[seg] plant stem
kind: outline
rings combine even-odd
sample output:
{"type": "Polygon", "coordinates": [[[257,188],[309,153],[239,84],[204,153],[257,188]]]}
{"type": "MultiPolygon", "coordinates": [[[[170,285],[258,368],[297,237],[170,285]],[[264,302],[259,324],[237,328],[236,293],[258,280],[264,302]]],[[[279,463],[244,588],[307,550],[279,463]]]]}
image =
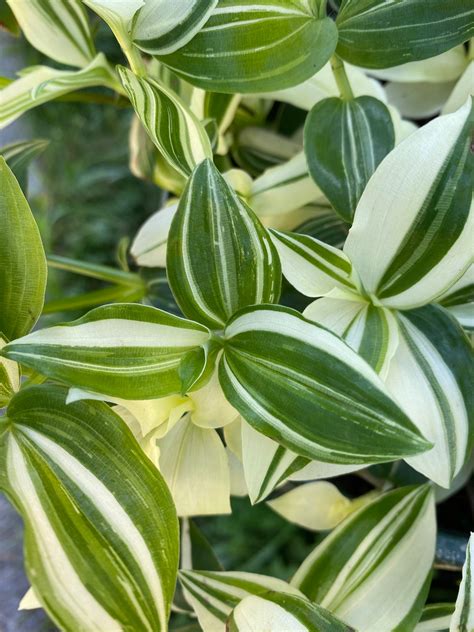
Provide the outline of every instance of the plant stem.
{"type": "Polygon", "coordinates": [[[345,70],[344,63],[337,55],[333,55],[331,59],[331,66],[333,73],[335,79],[342,99],[349,100],[354,99],[354,95],[349,81],[345,70]]]}
{"type": "Polygon", "coordinates": [[[107,266],[80,261],[55,255],[48,255],[48,265],[52,268],[66,271],[88,277],[97,279],[108,282],[136,287],[144,287],[146,283],[136,274],[120,270],[107,266]]]}
{"type": "Polygon", "coordinates": [[[127,58],[131,69],[136,75],[142,77],[146,75],[146,67],[143,59],[141,55],[139,50],[132,44],[124,49],[127,58]]]}

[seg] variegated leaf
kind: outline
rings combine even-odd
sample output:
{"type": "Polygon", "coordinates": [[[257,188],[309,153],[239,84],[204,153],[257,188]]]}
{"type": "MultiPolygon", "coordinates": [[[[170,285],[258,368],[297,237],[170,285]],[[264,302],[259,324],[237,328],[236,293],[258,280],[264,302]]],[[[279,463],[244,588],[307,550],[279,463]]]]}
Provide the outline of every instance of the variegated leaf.
{"type": "Polygon", "coordinates": [[[222,328],[226,321],[238,310],[249,305],[275,302],[279,298],[281,279],[280,265],[277,254],[266,231],[252,211],[236,194],[221,175],[211,161],[207,160],[195,169],[186,187],[173,220],[168,238],[167,257],[168,279],[175,298],[184,314],[214,328],[222,328]]]}
{"type": "Polygon", "coordinates": [[[466,559],[463,567],[462,578],[456,603],[454,612],[449,627],[450,632],[471,632],[474,628],[474,533],[471,534],[466,551],[466,559]]]}
{"type": "Polygon", "coordinates": [[[114,73],[103,54],[99,53],[89,65],[78,71],[69,71],[59,70],[44,66],[34,67],[0,91],[0,129],[5,127],[27,111],[42,104],[74,91],[95,86],[103,86],[116,90],[121,88],[114,73]]]}
{"type": "MultiPolygon", "coordinates": [[[[9,401],[15,392],[19,391],[20,383],[20,372],[18,364],[5,358],[0,357],[0,408],[3,408],[9,401]]],[[[4,339],[0,334],[0,350],[7,344],[4,339]]]]}
{"type": "Polygon", "coordinates": [[[135,45],[145,52],[155,55],[166,55],[172,53],[187,44],[199,31],[208,19],[218,0],[181,0],[177,2],[173,0],[145,0],[145,4],[138,13],[134,22],[132,35],[135,45]]]}
{"type": "Polygon", "coordinates": [[[472,264],[458,281],[444,294],[438,297],[438,302],[450,312],[466,330],[470,331],[474,330],[474,264],[472,264]]]}
{"type": "Polygon", "coordinates": [[[174,590],[178,559],[178,523],[170,494],[158,471],[145,456],[120,418],[107,406],[98,402],[65,404],[66,389],[54,386],[36,386],[19,392],[9,404],[7,421],[3,423],[2,455],[5,460],[6,491],[25,521],[25,554],[27,571],[39,601],[60,628],[68,632],[80,630],[116,632],[127,629],[166,630],[174,590]]]}
{"type": "Polygon", "coordinates": [[[383,68],[431,57],[442,53],[467,40],[474,35],[474,9],[470,0],[457,0],[449,3],[444,0],[405,0],[401,2],[396,0],[346,0],[343,4],[336,20],[339,33],[337,51],[340,56],[352,63],[368,68],[383,68]]]}
{"type": "Polygon", "coordinates": [[[381,163],[367,185],[358,205],[353,226],[343,248],[358,273],[365,292],[387,307],[408,309],[428,303],[447,291],[465,271],[471,262],[471,243],[474,224],[474,205],[472,201],[471,173],[474,156],[470,150],[473,107],[470,99],[458,112],[435,119],[410,136],[393,150],[381,163]]]}
{"type": "Polygon", "coordinates": [[[292,580],[292,584],[297,587],[314,602],[328,609],[345,622],[364,632],[379,632],[383,630],[408,630],[413,628],[419,617],[426,596],[435,549],[436,525],[433,494],[429,486],[400,488],[382,495],[350,516],[319,544],[304,562],[292,580]]]}
{"type": "Polygon", "coordinates": [[[233,610],[227,625],[228,632],[255,632],[260,629],[266,632],[318,632],[349,632],[353,630],[340,621],[328,611],[300,597],[276,592],[267,592],[259,596],[253,595],[245,597],[233,610]]]}
{"type": "Polygon", "coordinates": [[[41,373],[75,386],[87,389],[97,393],[131,399],[151,399],[181,392],[180,364],[188,352],[206,344],[210,335],[206,327],[148,306],[132,304],[117,304],[96,308],[78,320],[34,332],[7,345],[2,353],[9,358],[36,369],[41,373]]]}
{"type": "Polygon", "coordinates": [[[4,158],[0,156],[0,305],[0,333],[8,340],[27,334],[35,324],[42,311],[46,286],[47,270],[46,260],[40,234],[34,218],[27,202],[14,175],[6,163],[4,158]]]}
{"type": "Polygon", "coordinates": [[[381,101],[369,96],[348,99],[335,97],[321,101],[315,105],[307,117],[304,129],[304,145],[310,174],[331,203],[335,211],[347,222],[351,222],[358,202],[368,181],[383,158],[393,149],[395,141],[395,133],[389,110],[381,101]]]}
{"type": "Polygon", "coordinates": [[[259,92],[282,89],[302,82],[311,76],[328,61],[336,46],[337,32],[333,21],[327,17],[320,15],[316,4],[307,0],[293,0],[290,4],[285,0],[260,0],[257,4],[251,0],[222,0],[214,10],[205,25],[189,43],[172,54],[160,56],[160,60],[191,83],[207,90],[238,93],[259,92]],[[287,54],[292,50],[291,59],[287,54]]]}
{"type": "Polygon", "coordinates": [[[133,257],[138,265],[149,267],[166,267],[167,243],[170,227],[177,210],[178,204],[177,202],[159,210],[146,220],[138,232],[131,246],[130,253],[133,257]]]}
{"type": "Polygon", "coordinates": [[[113,32],[123,51],[127,54],[132,56],[134,55],[131,35],[132,25],[132,21],[137,11],[145,5],[145,0],[82,0],[85,4],[101,17],[106,22],[113,32]]]}
{"type": "Polygon", "coordinates": [[[226,632],[226,622],[233,609],[241,600],[250,595],[260,595],[271,590],[302,597],[302,593],[294,587],[279,579],[245,572],[219,572],[180,570],[179,575],[180,582],[184,589],[186,598],[192,606],[197,616],[203,632],[226,632]]]}
{"type": "Polygon", "coordinates": [[[95,56],[95,50],[84,6],[80,0],[7,0],[24,35],[34,47],[52,59],[67,65],[82,67],[87,66],[95,56]]]}
{"type": "Polygon", "coordinates": [[[388,395],[383,383],[370,366],[338,337],[327,330],[309,321],[293,310],[275,306],[258,306],[242,310],[227,324],[225,331],[225,351],[219,367],[219,378],[226,397],[250,425],[260,432],[298,454],[307,458],[342,464],[352,464],[388,461],[425,451],[431,446],[421,436],[412,423],[388,395]]]}
{"type": "Polygon", "coordinates": [[[454,604],[446,603],[429,604],[424,608],[421,617],[414,630],[414,632],[448,632],[452,615],[454,611],[454,604]]]}
{"type": "Polygon", "coordinates": [[[212,158],[212,151],[209,139],[203,126],[178,95],[164,85],[150,78],[139,77],[125,67],[117,67],[123,85],[139,118],[152,140],[173,167],[184,176],[188,176],[193,170],[195,166],[199,164],[206,158],[212,158]]]}
{"type": "Polygon", "coordinates": [[[23,191],[27,192],[28,178],[28,167],[31,161],[43,152],[47,147],[50,141],[41,139],[33,139],[31,140],[19,141],[8,144],[0,148],[0,154],[4,157],[7,164],[10,168],[17,179],[23,191]]]}

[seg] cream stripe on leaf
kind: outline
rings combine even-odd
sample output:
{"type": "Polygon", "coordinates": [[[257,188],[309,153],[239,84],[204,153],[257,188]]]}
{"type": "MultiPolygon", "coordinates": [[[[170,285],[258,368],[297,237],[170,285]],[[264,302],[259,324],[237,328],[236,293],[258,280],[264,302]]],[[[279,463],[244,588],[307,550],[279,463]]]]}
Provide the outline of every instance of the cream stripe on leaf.
{"type": "Polygon", "coordinates": [[[121,91],[121,86],[103,54],[99,53],[88,65],[79,71],[59,70],[45,66],[34,67],[0,91],[0,129],[5,127],[27,111],[42,104],[74,91],[89,87],[102,86],[121,91]]]}
{"type": "Polygon", "coordinates": [[[435,446],[429,453],[408,459],[409,464],[439,485],[448,488],[470,455],[474,444],[474,404],[472,386],[474,380],[473,355],[470,343],[457,322],[440,306],[427,306],[419,309],[398,314],[399,330],[399,346],[391,362],[386,382],[389,392],[418,427],[420,431],[435,446]]]}
{"type": "Polygon", "coordinates": [[[387,307],[409,309],[431,302],[448,290],[466,270],[472,261],[472,235],[474,227],[474,209],[471,178],[474,156],[470,150],[470,140],[473,121],[473,106],[471,98],[462,108],[453,114],[440,117],[424,126],[396,147],[381,163],[370,180],[358,204],[353,225],[345,244],[344,249],[358,273],[366,292],[387,307]]]}
{"type": "Polygon", "coordinates": [[[95,55],[95,51],[85,9],[81,0],[7,0],[25,36],[34,47],[51,58],[67,65],[82,67],[88,65],[95,55]]]}
{"type": "Polygon", "coordinates": [[[474,534],[471,533],[466,552],[466,557],[462,573],[462,579],[459,590],[454,612],[450,624],[449,632],[471,632],[474,628],[474,534]]]}
{"type": "Polygon", "coordinates": [[[426,597],[435,550],[436,524],[433,494],[429,486],[400,488],[382,495],[347,518],[309,555],[295,575],[291,583],[302,591],[309,599],[334,613],[338,617],[356,629],[366,632],[379,632],[383,630],[411,630],[418,620],[426,597]]]}
{"type": "Polygon", "coordinates": [[[219,367],[219,378],[226,397],[252,427],[301,456],[330,463],[351,464],[388,461],[422,452],[430,447],[413,424],[389,395],[381,380],[369,365],[336,335],[309,321],[293,310],[275,306],[261,306],[242,310],[230,321],[225,330],[224,355],[219,367]]]}
{"type": "Polygon", "coordinates": [[[454,604],[448,603],[439,603],[435,604],[428,604],[423,610],[421,617],[414,630],[414,632],[438,632],[448,630],[453,612],[454,612],[454,604]]]}
{"type": "Polygon", "coordinates": [[[335,288],[346,290],[350,292],[357,292],[357,288],[352,280],[352,266],[346,255],[340,250],[308,235],[272,230],[271,234],[281,262],[283,274],[289,283],[305,296],[314,297],[319,297],[329,293],[335,288]]]}
{"type": "Polygon", "coordinates": [[[277,302],[280,292],[281,274],[278,256],[269,236],[254,213],[235,193],[210,160],[206,160],[195,169],[182,196],[168,236],[167,257],[167,267],[169,284],[180,307],[185,315],[215,328],[222,328],[226,321],[239,309],[253,304],[277,302]]]}
{"type": "Polygon", "coordinates": [[[137,11],[145,5],[145,0],[83,0],[84,4],[90,8],[102,18],[108,25],[114,34],[122,49],[126,54],[132,57],[134,56],[132,41],[131,39],[132,21],[137,11]]]}
{"type": "Polygon", "coordinates": [[[327,62],[336,47],[337,31],[334,23],[330,18],[318,15],[316,3],[299,0],[260,0],[256,3],[252,0],[221,0],[212,13],[210,18],[190,42],[172,54],[159,56],[160,61],[167,65],[192,84],[210,91],[229,93],[259,92],[283,89],[300,83],[310,77],[327,62]]]}
{"type": "Polygon", "coordinates": [[[255,632],[259,630],[265,630],[265,632],[330,632],[351,632],[354,628],[349,628],[328,611],[312,603],[306,599],[293,595],[271,591],[258,596],[253,595],[246,597],[235,607],[227,624],[229,632],[255,632]]]}
{"type": "Polygon", "coordinates": [[[119,66],[118,71],[123,85],[141,122],[152,140],[168,161],[177,171],[186,177],[190,175],[196,165],[200,164],[205,158],[212,158],[212,151],[209,139],[203,126],[187,105],[182,101],[180,97],[169,88],[150,78],[139,77],[125,67],[119,66]]]}
{"type": "Polygon", "coordinates": [[[351,222],[358,202],[369,179],[383,158],[393,149],[395,141],[395,133],[390,113],[384,103],[370,96],[349,99],[335,98],[326,99],[316,104],[307,117],[304,129],[304,146],[310,174],[331,203],[335,211],[347,222],[351,222]]]}
{"type": "Polygon", "coordinates": [[[159,472],[144,454],[123,422],[107,405],[97,402],[77,402],[66,406],[66,388],[48,385],[31,387],[17,394],[8,407],[2,458],[6,465],[6,492],[20,512],[25,522],[25,557],[27,572],[39,601],[60,629],[69,632],[80,630],[110,632],[134,629],[152,632],[166,629],[175,583],[178,561],[178,524],[171,496],[159,472]]]}
{"type": "Polygon", "coordinates": [[[4,158],[0,156],[0,318],[0,333],[8,340],[27,334],[36,322],[42,311],[46,286],[47,270],[46,260],[40,234],[34,218],[27,201],[15,177],[4,158]]]}
{"type": "MultiPolygon", "coordinates": [[[[2,355],[36,369],[42,374],[93,392],[129,399],[153,399],[181,392],[180,365],[187,353],[198,349],[208,342],[210,334],[206,327],[148,306],[132,304],[117,304],[97,308],[75,321],[34,332],[9,344],[2,351],[2,355]]],[[[205,353],[197,360],[206,362],[205,353]]]]}
{"type": "Polygon", "coordinates": [[[203,632],[226,632],[226,622],[233,609],[241,600],[250,595],[260,595],[271,590],[297,596],[304,597],[298,589],[279,579],[262,575],[245,572],[225,572],[182,570],[179,573],[180,582],[183,587],[187,601],[191,604],[197,616],[203,632]]]}
{"type": "Polygon", "coordinates": [[[440,304],[444,307],[459,321],[463,328],[469,331],[474,330],[474,264],[472,264],[458,281],[444,294],[437,299],[440,304]]]}
{"type": "Polygon", "coordinates": [[[474,8],[471,0],[457,0],[449,2],[443,0],[345,0],[336,20],[339,34],[337,53],[351,63],[368,68],[384,68],[432,57],[463,43],[474,35],[474,8]]]}
{"type": "Polygon", "coordinates": [[[186,44],[195,36],[208,19],[218,0],[174,0],[147,0],[144,7],[139,11],[134,22],[132,34],[133,40],[136,46],[147,53],[155,55],[166,55],[172,53],[186,44]]]}

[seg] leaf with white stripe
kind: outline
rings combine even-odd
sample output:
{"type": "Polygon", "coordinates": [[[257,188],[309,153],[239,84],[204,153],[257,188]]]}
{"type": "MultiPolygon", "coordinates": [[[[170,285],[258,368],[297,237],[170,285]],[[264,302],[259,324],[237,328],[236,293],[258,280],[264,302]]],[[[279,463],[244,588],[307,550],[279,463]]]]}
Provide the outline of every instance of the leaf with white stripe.
{"type": "Polygon", "coordinates": [[[96,54],[85,9],[80,0],[7,0],[24,35],[35,48],[56,61],[73,66],[82,67],[88,65],[96,54]]]}
{"type": "Polygon", "coordinates": [[[45,66],[38,66],[33,68],[19,78],[13,81],[0,91],[0,129],[5,127],[27,111],[42,104],[74,91],[89,87],[102,86],[110,88],[114,90],[121,89],[114,73],[103,54],[99,53],[88,66],[79,71],[69,71],[59,70],[45,66]]]}
{"type": "Polygon", "coordinates": [[[351,222],[358,202],[368,181],[383,158],[393,149],[395,141],[395,133],[390,113],[384,103],[370,96],[363,96],[351,99],[333,98],[322,100],[314,106],[306,120],[304,130],[304,146],[310,174],[331,203],[337,213],[346,221],[351,222]]]}
{"type": "Polygon", "coordinates": [[[321,208],[316,215],[295,228],[295,232],[307,235],[332,246],[342,249],[348,233],[348,227],[332,209],[326,208],[321,208]]]}
{"type": "Polygon", "coordinates": [[[166,55],[174,52],[189,42],[198,32],[208,19],[218,0],[174,0],[146,0],[144,6],[138,13],[134,22],[132,34],[134,44],[143,51],[153,55],[166,55]]]}
{"type": "Polygon", "coordinates": [[[260,0],[257,4],[252,0],[221,0],[204,26],[189,43],[172,54],[160,56],[160,60],[192,84],[205,89],[225,93],[231,92],[242,93],[276,90],[299,84],[311,76],[326,63],[334,51],[337,40],[337,30],[332,19],[319,14],[316,4],[307,0],[260,0]]]}
{"type": "MultiPolygon", "coordinates": [[[[3,408],[9,401],[15,392],[19,391],[20,385],[20,372],[18,364],[5,358],[0,357],[0,408],[3,408]]],[[[6,344],[6,342],[0,333],[0,351],[6,344]]]]}
{"type": "Polygon", "coordinates": [[[265,630],[265,632],[322,632],[350,632],[354,628],[349,628],[328,611],[312,603],[308,600],[297,596],[274,592],[268,592],[258,596],[252,595],[244,598],[234,609],[227,625],[228,632],[255,632],[259,630],[265,630]]]}
{"type": "Polygon", "coordinates": [[[288,282],[300,292],[306,296],[313,297],[318,297],[326,295],[336,288],[352,292],[357,292],[357,288],[352,279],[352,267],[348,258],[341,250],[307,235],[272,230],[271,234],[280,258],[283,273],[288,282]]]}
{"type": "Polygon", "coordinates": [[[28,333],[36,322],[42,311],[46,286],[47,270],[46,260],[40,234],[36,223],[27,201],[16,179],[4,158],[0,156],[0,314],[0,333],[10,340],[28,333]]]}
{"type": "Polygon", "coordinates": [[[358,204],[353,225],[343,248],[357,271],[367,294],[388,307],[410,309],[433,301],[455,283],[471,263],[472,253],[471,243],[474,224],[474,209],[471,184],[474,155],[470,149],[474,109],[470,99],[458,112],[435,119],[414,133],[394,149],[381,163],[370,180],[358,204]]]}
{"type": "Polygon", "coordinates": [[[189,180],[172,223],[168,239],[167,256],[167,267],[169,283],[178,304],[185,315],[214,328],[221,328],[236,311],[249,305],[277,302],[280,292],[281,274],[278,256],[267,232],[253,212],[236,194],[209,159],[197,167],[189,180]]]}
{"type": "Polygon", "coordinates": [[[471,533],[466,552],[466,557],[462,573],[462,579],[457,598],[455,608],[450,625],[449,632],[471,632],[474,628],[474,534],[471,533]]]}
{"type": "Polygon", "coordinates": [[[188,321],[155,308],[136,304],[116,304],[96,308],[78,320],[34,332],[7,345],[1,352],[7,357],[38,370],[42,374],[97,393],[129,399],[154,399],[181,392],[180,366],[187,353],[206,344],[210,336],[209,330],[200,324],[188,321]]]}
{"type": "Polygon", "coordinates": [[[167,87],[150,78],[139,77],[125,67],[119,66],[118,71],[125,90],[131,101],[136,113],[152,140],[168,161],[178,172],[188,177],[195,167],[207,158],[212,158],[212,151],[209,139],[203,126],[193,113],[177,94],[167,87]]]}
{"type": "Polygon", "coordinates": [[[129,55],[134,55],[131,34],[133,19],[138,10],[142,8],[145,4],[145,0],[81,0],[103,19],[111,29],[124,52],[129,55]]]}
{"type": "Polygon", "coordinates": [[[155,631],[166,629],[175,583],[178,561],[178,524],[171,496],[159,472],[143,453],[124,423],[108,406],[98,402],[81,402],[65,405],[66,389],[54,386],[35,386],[19,392],[9,405],[3,434],[7,484],[6,491],[25,521],[25,557],[27,572],[39,601],[60,629],[70,632],[79,630],[117,632],[127,629],[155,631]]]}
{"type": "Polygon", "coordinates": [[[170,227],[173,219],[177,211],[178,203],[176,202],[159,210],[146,220],[139,230],[134,240],[130,249],[130,253],[139,266],[166,268],[167,243],[170,227]]]}
{"type": "Polygon", "coordinates": [[[30,139],[32,140],[19,141],[7,144],[0,148],[0,154],[5,158],[6,162],[16,177],[23,191],[27,192],[28,180],[28,167],[31,161],[33,160],[45,150],[49,144],[49,140],[37,139],[30,139]]]}
{"type": "Polygon", "coordinates": [[[413,424],[389,395],[383,383],[370,366],[337,336],[326,329],[312,323],[293,310],[275,306],[259,306],[242,310],[226,325],[224,354],[219,366],[219,378],[226,397],[252,427],[301,456],[330,463],[351,464],[389,461],[422,452],[430,447],[413,424]]]}
{"type": "Polygon", "coordinates": [[[223,572],[180,570],[179,575],[180,582],[184,589],[186,598],[192,606],[197,616],[203,632],[226,632],[226,622],[234,607],[238,605],[242,599],[250,595],[260,595],[271,590],[302,597],[302,593],[297,589],[282,580],[262,575],[245,572],[223,572]]]}
{"type": "Polygon", "coordinates": [[[414,632],[448,632],[452,615],[454,611],[454,604],[448,603],[437,603],[428,605],[424,607],[421,617],[414,630],[414,632]]]}
{"type": "Polygon", "coordinates": [[[419,603],[421,597],[425,598],[435,551],[436,529],[435,509],[432,489],[428,486],[400,488],[382,495],[350,516],[319,544],[303,563],[291,582],[314,602],[328,609],[345,622],[364,632],[379,632],[383,630],[410,630],[418,620],[423,603],[419,603]]]}
{"type": "Polygon", "coordinates": [[[474,35],[474,9],[471,0],[402,0],[346,0],[343,4],[336,21],[339,33],[337,52],[341,57],[354,64],[368,68],[385,68],[438,55],[466,41],[474,35]]]}
{"type": "Polygon", "coordinates": [[[428,454],[408,459],[409,464],[442,487],[448,488],[470,455],[474,442],[474,406],[472,388],[474,377],[473,353],[469,341],[456,321],[439,306],[428,306],[419,309],[398,314],[399,332],[399,346],[391,362],[386,382],[387,388],[403,410],[407,413],[425,437],[435,445],[428,454]]]}
{"type": "Polygon", "coordinates": [[[467,270],[461,278],[444,294],[438,298],[438,302],[444,307],[459,321],[463,328],[469,331],[474,330],[474,263],[467,270]]]}

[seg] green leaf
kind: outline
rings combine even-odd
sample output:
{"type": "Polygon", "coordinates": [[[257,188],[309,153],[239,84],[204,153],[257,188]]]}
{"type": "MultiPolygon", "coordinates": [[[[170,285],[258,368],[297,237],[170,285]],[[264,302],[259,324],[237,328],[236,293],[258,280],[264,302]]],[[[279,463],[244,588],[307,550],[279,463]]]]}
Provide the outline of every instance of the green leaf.
{"type": "Polygon", "coordinates": [[[30,140],[14,142],[0,148],[0,153],[5,159],[8,165],[14,174],[18,181],[22,190],[26,191],[28,182],[27,173],[27,169],[30,162],[44,151],[49,144],[49,140],[35,139],[30,140]]]}
{"type": "Polygon", "coordinates": [[[348,229],[347,225],[330,209],[323,209],[319,211],[315,217],[309,219],[293,230],[298,233],[307,235],[334,247],[338,248],[342,248],[347,237],[348,229]]]}
{"type": "Polygon", "coordinates": [[[15,36],[19,36],[21,32],[17,21],[13,13],[7,3],[7,0],[0,0],[0,27],[15,36]]]}
{"type": "Polygon", "coordinates": [[[166,55],[175,51],[185,45],[195,36],[208,19],[218,0],[182,0],[178,3],[174,0],[148,0],[145,5],[138,13],[135,19],[132,34],[134,44],[143,51],[155,55],[166,55]]]}
{"type": "Polygon", "coordinates": [[[90,30],[86,12],[81,0],[17,0],[8,0],[8,3],[26,38],[35,48],[56,61],[68,65],[82,67],[87,66],[92,60],[96,54],[90,30]]]}
{"type": "Polygon", "coordinates": [[[364,632],[379,632],[383,630],[393,630],[412,613],[413,605],[422,591],[426,589],[426,583],[431,571],[435,549],[436,525],[433,495],[430,486],[400,488],[382,495],[350,516],[319,544],[301,566],[292,581],[307,597],[330,611],[347,623],[364,632]]]}
{"type": "Polygon", "coordinates": [[[414,632],[443,632],[448,631],[452,615],[454,611],[454,604],[446,603],[439,603],[425,606],[422,613],[420,620],[415,628],[414,632]]]}
{"type": "Polygon", "coordinates": [[[179,369],[182,358],[191,350],[205,344],[209,338],[209,331],[203,326],[148,306],[129,304],[116,304],[96,308],[78,320],[34,332],[7,345],[3,351],[4,356],[36,369],[42,374],[97,393],[131,399],[151,399],[182,392],[179,369]]]}
{"type": "MultiPolygon", "coordinates": [[[[0,408],[4,407],[12,397],[14,393],[18,391],[20,387],[20,372],[18,364],[5,358],[0,357],[0,408]]],[[[7,344],[4,339],[0,334],[0,350],[7,344]]]]}
{"type": "Polygon", "coordinates": [[[449,632],[471,632],[474,628],[474,534],[471,533],[466,552],[466,557],[462,573],[462,579],[459,590],[454,612],[450,624],[449,632]]]}
{"type": "Polygon", "coordinates": [[[227,399],[254,428],[301,456],[330,463],[351,464],[389,461],[422,452],[430,447],[412,423],[389,396],[382,382],[370,366],[334,334],[304,318],[293,310],[275,306],[263,306],[244,309],[232,319],[225,329],[225,352],[219,368],[219,378],[227,399]]]}
{"type": "Polygon", "coordinates": [[[192,606],[197,616],[203,632],[226,632],[226,622],[233,609],[241,600],[250,595],[260,595],[271,590],[302,597],[302,593],[282,580],[261,575],[244,572],[219,572],[180,570],[179,575],[180,582],[184,589],[186,598],[192,606]]]}
{"type": "Polygon", "coordinates": [[[348,627],[328,611],[300,597],[277,592],[268,592],[258,596],[252,595],[244,598],[234,609],[228,622],[228,632],[254,632],[259,629],[268,632],[281,632],[285,630],[296,630],[300,632],[349,632],[354,629],[348,627]]]}
{"type": "Polygon", "coordinates": [[[321,101],[313,107],[306,120],[304,131],[304,145],[310,174],[326,196],[338,214],[347,222],[351,222],[356,206],[369,179],[383,158],[394,148],[395,134],[390,114],[386,106],[379,100],[368,95],[352,99],[332,98],[321,101]]]}
{"type": "Polygon", "coordinates": [[[472,348],[469,341],[456,321],[439,306],[427,306],[416,310],[398,313],[399,333],[399,345],[390,365],[386,383],[391,394],[427,439],[435,445],[429,453],[408,460],[409,464],[439,485],[448,488],[471,454],[474,443],[474,409],[471,386],[474,380],[474,369],[472,348]]]}
{"type": "Polygon", "coordinates": [[[15,396],[8,407],[4,447],[8,495],[20,512],[25,523],[25,557],[27,572],[39,601],[60,629],[70,632],[81,630],[115,631],[126,630],[166,630],[174,590],[178,559],[178,524],[171,497],[161,475],[145,455],[121,419],[107,405],[97,402],[81,402],[65,405],[66,389],[50,385],[28,388],[15,396]]]}
{"type": "Polygon", "coordinates": [[[15,177],[3,158],[0,157],[0,239],[0,332],[10,340],[24,335],[29,332],[36,322],[42,310],[46,285],[47,269],[45,256],[39,231],[26,199],[23,194],[15,177]]]}
{"type": "Polygon", "coordinates": [[[466,41],[474,35],[474,9],[471,0],[407,0],[399,1],[375,0],[346,0],[343,4],[336,20],[339,36],[337,51],[340,56],[353,64],[369,68],[385,68],[438,55],[466,41]]]}
{"type": "Polygon", "coordinates": [[[258,92],[282,89],[300,83],[311,76],[326,63],[334,51],[337,40],[337,30],[332,19],[318,16],[314,3],[306,0],[293,0],[291,4],[284,0],[262,0],[256,4],[251,0],[221,0],[206,24],[189,43],[172,54],[159,57],[160,61],[167,65],[192,84],[208,90],[226,93],[233,92],[239,93],[258,92]]]}
{"type": "Polygon", "coordinates": [[[352,266],[346,255],[339,249],[324,243],[310,236],[294,233],[272,230],[271,233],[281,261],[283,273],[288,282],[300,292],[306,296],[315,297],[322,296],[337,288],[351,292],[357,292],[357,288],[352,279],[352,266]]]}
{"type": "Polygon", "coordinates": [[[460,323],[464,329],[471,331],[474,330],[474,265],[473,263],[452,287],[444,294],[438,298],[438,302],[450,312],[460,323]]]}
{"type": "Polygon", "coordinates": [[[199,164],[206,158],[212,158],[212,151],[209,139],[204,128],[197,118],[180,97],[166,86],[150,78],[139,77],[125,67],[119,66],[118,71],[124,88],[132,103],[137,115],[154,143],[173,167],[184,176],[189,176],[195,166],[199,164]]]}
{"type": "Polygon", "coordinates": [[[167,259],[167,268],[169,283],[179,306],[185,315],[214,328],[222,328],[226,321],[240,308],[259,303],[271,303],[279,300],[281,273],[277,254],[266,231],[252,211],[236,194],[221,175],[211,161],[207,160],[195,169],[182,196],[168,236],[167,259]]]}
{"type": "Polygon", "coordinates": [[[345,244],[344,249],[358,273],[366,293],[379,303],[392,308],[409,309],[431,302],[453,285],[471,263],[471,246],[474,216],[471,181],[474,154],[470,150],[474,108],[469,100],[458,112],[435,119],[415,132],[393,150],[381,163],[370,180],[358,204],[353,225],[345,244]]]}
{"type": "Polygon", "coordinates": [[[0,111],[0,129],[4,128],[28,110],[74,91],[95,86],[104,86],[114,90],[119,87],[116,77],[103,54],[99,53],[88,66],[79,71],[59,70],[45,66],[36,66],[1,90],[0,111]]]}

